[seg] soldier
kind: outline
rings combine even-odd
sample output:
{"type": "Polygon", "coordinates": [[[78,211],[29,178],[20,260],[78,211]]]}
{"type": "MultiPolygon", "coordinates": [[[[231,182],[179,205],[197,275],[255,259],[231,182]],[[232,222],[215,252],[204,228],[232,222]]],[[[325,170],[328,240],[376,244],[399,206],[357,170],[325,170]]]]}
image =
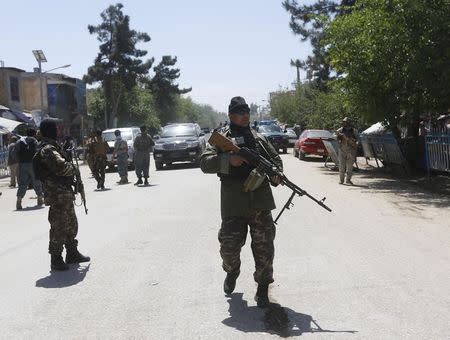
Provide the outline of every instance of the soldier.
{"type": "Polygon", "coordinates": [[[136,170],[135,170],[138,180],[134,185],[141,185],[139,184],[149,185],[148,180],[149,175],[150,155],[151,150],[155,143],[149,135],[148,135],[146,126],[143,126],[140,128],[141,132],[135,139],[134,144],[134,161],[136,170]],[[142,175],[144,178],[144,184],[142,181],[142,175]]]}
{"type": "Polygon", "coordinates": [[[8,146],[8,164],[10,171],[10,183],[9,187],[11,188],[15,188],[18,181],[18,160],[16,144],[17,146],[17,140],[18,140],[16,136],[11,136],[10,139],[10,143],[8,146]]]}
{"type": "Polygon", "coordinates": [[[26,137],[22,137],[16,144],[19,164],[19,173],[18,178],[19,184],[17,194],[16,210],[22,210],[22,200],[27,190],[30,183],[33,185],[37,198],[37,204],[41,207],[44,203],[42,185],[40,181],[35,178],[32,162],[33,157],[36,152],[38,143],[35,137],[37,131],[33,128],[28,128],[26,137]]]}
{"type": "Polygon", "coordinates": [[[346,183],[352,185],[354,183],[351,181],[353,169],[353,163],[355,162],[357,147],[357,137],[358,133],[356,129],[353,128],[351,120],[347,116],[342,120],[343,126],[336,131],[337,138],[339,145],[339,169],[340,179],[339,183],[343,185],[345,176],[346,174],[346,183]]]}
{"type": "MultiPolygon", "coordinates": [[[[275,228],[271,213],[275,205],[268,179],[263,177],[257,186],[244,190],[244,183],[253,182],[248,180],[253,174],[254,167],[249,164],[246,160],[238,155],[222,151],[214,146],[208,146],[201,158],[201,168],[204,173],[217,173],[221,183],[221,212],[222,222],[218,237],[220,244],[220,253],[223,261],[222,266],[227,274],[224,283],[224,290],[225,294],[231,294],[235,288],[236,280],[240,273],[240,251],[245,242],[249,226],[252,240],[251,245],[255,262],[254,280],[258,283],[255,299],[259,307],[265,307],[269,305],[268,290],[269,284],[273,282],[273,267],[275,228]]],[[[229,106],[230,125],[222,132],[225,136],[233,139],[238,146],[247,147],[268,158],[273,160],[281,170],[282,162],[277,152],[265,138],[249,127],[249,113],[250,109],[243,97],[233,97],[229,106]]],[[[270,178],[270,184],[276,186],[281,182],[279,177],[270,178]]]]}
{"type": "Polygon", "coordinates": [[[125,184],[129,183],[128,180],[128,156],[129,158],[128,151],[128,145],[126,141],[121,138],[121,134],[120,130],[115,130],[116,142],[115,140],[114,150],[112,155],[112,159],[117,158],[117,163],[118,171],[120,178],[119,184],[125,184]]]}
{"type": "Polygon", "coordinates": [[[56,141],[57,133],[56,123],[50,119],[44,119],[40,125],[40,130],[42,135],[42,139],[37,153],[33,160],[33,164],[37,175],[43,182],[45,193],[45,204],[50,206],[49,210],[48,219],[50,223],[49,242],[49,252],[51,255],[51,269],[56,270],[68,270],[67,264],[86,262],[90,261],[90,258],[81,254],[77,248],[78,242],[76,238],[78,230],[78,225],[74,207],[75,196],[71,186],[72,186],[77,171],[73,164],[67,161],[64,157],[63,151],[56,141]],[[65,263],[62,257],[63,245],[66,249],[66,256],[65,263]]]}
{"type": "Polygon", "coordinates": [[[107,152],[109,148],[107,142],[103,140],[102,136],[102,132],[99,128],[95,133],[96,135],[94,139],[93,139],[91,148],[93,153],[93,175],[97,182],[97,189],[101,189],[104,190],[105,188],[104,184],[105,180],[105,171],[107,163],[107,152]]]}
{"type": "Polygon", "coordinates": [[[93,145],[95,137],[95,133],[93,130],[89,135],[86,145],[86,157],[89,168],[91,172],[92,176],[94,176],[93,164],[94,162],[94,156],[93,145]]]}

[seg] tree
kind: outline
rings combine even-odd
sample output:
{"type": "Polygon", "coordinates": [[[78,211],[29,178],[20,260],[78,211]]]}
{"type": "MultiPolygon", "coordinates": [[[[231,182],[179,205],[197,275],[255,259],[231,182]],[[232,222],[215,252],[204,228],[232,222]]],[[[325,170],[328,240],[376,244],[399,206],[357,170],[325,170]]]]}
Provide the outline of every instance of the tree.
{"type": "Polygon", "coordinates": [[[294,60],[291,59],[290,64],[291,66],[296,68],[297,74],[297,85],[300,84],[300,69],[305,67],[305,62],[302,61],[298,59],[294,60]]]}
{"type": "Polygon", "coordinates": [[[331,65],[343,75],[335,85],[345,94],[347,104],[355,108],[370,121],[384,121],[394,129],[402,119],[409,127],[408,132],[410,137],[417,138],[420,115],[446,111],[450,105],[450,26],[450,0],[430,0],[426,1],[414,0],[359,0],[351,14],[338,18],[332,23],[328,32],[327,42],[329,46],[331,65]]]}
{"type": "Polygon", "coordinates": [[[319,0],[310,5],[299,5],[296,0],[285,0],[282,4],[285,9],[291,14],[290,26],[294,34],[299,35],[302,41],[309,40],[313,49],[313,54],[307,58],[302,67],[310,72],[315,85],[322,91],[327,90],[327,83],[330,79],[331,68],[327,58],[327,50],[323,43],[328,25],[338,16],[350,13],[352,8],[357,0],[341,0],[340,2],[329,0],[319,0]]]}
{"type": "Polygon", "coordinates": [[[190,92],[193,88],[181,89],[175,82],[180,76],[180,70],[171,67],[177,63],[177,58],[170,56],[163,56],[161,61],[154,69],[155,75],[150,79],[146,79],[147,86],[152,92],[155,99],[155,103],[159,118],[163,124],[177,120],[175,109],[177,98],[182,94],[190,92]]]}
{"type": "Polygon", "coordinates": [[[130,91],[137,83],[137,79],[141,76],[147,74],[153,63],[154,59],[150,59],[144,62],[140,59],[146,55],[147,51],[141,50],[136,48],[137,43],[150,41],[150,37],[147,33],[143,33],[130,29],[130,19],[128,15],[124,15],[122,11],[123,5],[119,3],[118,4],[109,6],[106,10],[101,13],[102,23],[96,26],[88,25],[89,34],[97,34],[97,38],[100,42],[99,51],[93,65],[88,68],[88,71],[84,78],[87,83],[91,84],[100,81],[105,94],[107,110],[109,114],[107,125],[115,127],[119,119],[119,123],[123,117],[118,115],[118,111],[119,105],[126,91],[130,91]]]}

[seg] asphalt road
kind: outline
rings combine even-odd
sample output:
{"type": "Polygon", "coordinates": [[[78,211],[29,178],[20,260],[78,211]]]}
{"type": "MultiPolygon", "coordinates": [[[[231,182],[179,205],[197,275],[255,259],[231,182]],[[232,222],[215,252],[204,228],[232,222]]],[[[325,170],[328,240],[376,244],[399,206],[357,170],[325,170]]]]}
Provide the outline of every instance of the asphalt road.
{"type": "MultiPolygon", "coordinates": [[[[24,211],[15,211],[15,190],[7,189],[7,179],[0,180],[0,290],[0,339],[252,339],[294,336],[311,339],[448,339],[450,330],[450,219],[449,198],[424,192],[413,186],[386,178],[373,177],[370,171],[361,171],[354,176],[355,187],[337,185],[338,173],[325,169],[322,162],[302,162],[289,155],[282,155],[288,177],[316,197],[327,196],[327,202],[334,212],[329,213],[308,199],[296,197],[293,208],[285,212],[278,224],[274,268],[276,281],[271,287],[270,298],[284,308],[274,306],[267,310],[258,309],[253,299],[256,287],[252,277],[253,265],[249,243],[243,248],[241,274],[234,294],[225,298],[222,288],[224,276],[218,251],[217,234],[220,222],[219,209],[219,181],[215,175],[205,175],[197,168],[182,166],[156,172],[152,163],[150,187],[118,186],[116,173],[107,173],[107,192],[94,191],[96,181],[88,176],[87,167],[82,168],[86,186],[89,214],[85,216],[81,206],[76,209],[79,220],[79,250],[93,258],[90,264],[71,267],[69,272],[49,272],[47,208],[36,209],[32,190],[24,199],[24,211]]],[[[274,193],[279,210],[291,193],[285,188],[276,188],[274,193]]]]}

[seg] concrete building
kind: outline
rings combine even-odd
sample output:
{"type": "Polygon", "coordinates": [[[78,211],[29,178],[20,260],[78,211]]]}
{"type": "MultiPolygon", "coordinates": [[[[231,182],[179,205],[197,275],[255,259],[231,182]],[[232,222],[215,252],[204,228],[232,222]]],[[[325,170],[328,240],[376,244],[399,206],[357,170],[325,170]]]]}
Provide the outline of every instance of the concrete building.
{"type": "Polygon", "coordinates": [[[86,84],[80,79],[69,77],[65,75],[56,73],[42,73],[40,78],[38,72],[27,72],[18,68],[8,67],[0,67],[0,105],[4,105],[14,111],[29,112],[40,110],[52,117],[60,119],[63,123],[65,135],[70,135],[78,139],[87,132],[80,132],[86,129],[90,120],[87,115],[86,96],[86,84]]]}

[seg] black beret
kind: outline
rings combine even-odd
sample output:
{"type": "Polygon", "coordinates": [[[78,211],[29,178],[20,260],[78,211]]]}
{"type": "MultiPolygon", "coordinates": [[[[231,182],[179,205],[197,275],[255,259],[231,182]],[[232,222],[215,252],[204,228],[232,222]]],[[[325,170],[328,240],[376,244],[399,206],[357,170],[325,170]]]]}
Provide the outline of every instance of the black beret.
{"type": "Polygon", "coordinates": [[[233,113],[239,111],[244,110],[248,112],[251,110],[245,101],[246,100],[242,97],[238,96],[232,98],[228,107],[228,111],[229,113],[233,113]]]}

